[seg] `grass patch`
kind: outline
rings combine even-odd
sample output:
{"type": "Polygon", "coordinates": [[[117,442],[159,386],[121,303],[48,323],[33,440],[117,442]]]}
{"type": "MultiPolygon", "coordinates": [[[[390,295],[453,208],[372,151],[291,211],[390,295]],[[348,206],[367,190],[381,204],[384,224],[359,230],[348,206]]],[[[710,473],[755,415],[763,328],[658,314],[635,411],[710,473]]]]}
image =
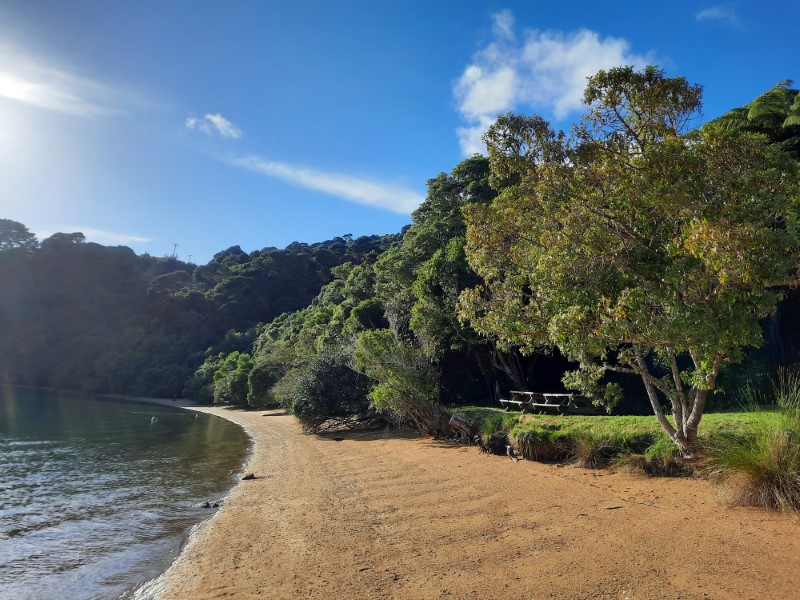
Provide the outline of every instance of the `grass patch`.
{"type": "Polygon", "coordinates": [[[654,420],[641,417],[581,416],[556,416],[536,415],[516,425],[509,434],[519,454],[530,460],[571,462],[586,468],[605,468],[621,455],[644,451],[663,434],[654,420]]]}
{"type": "MultiPolygon", "coordinates": [[[[478,407],[457,407],[452,410],[470,421],[482,422],[481,433],[485,440],[494,433],[500,431],[506,432],[518,455],[528,460],[544,462],[569,462],[585,468],[603,468],[608,467],[655,476],[681,476],[691,474],[692,468],[678,456],[677,449],[663,431],[654,416],[629,416],[529,415],[520,423],[521,413],[498,408],[478,407]]],[[[703,447],[718,448],[717,440],[751,435],[767,411],[756,412],[723,412],[704,415],[701,427],[700,443],[703,447]]]]}

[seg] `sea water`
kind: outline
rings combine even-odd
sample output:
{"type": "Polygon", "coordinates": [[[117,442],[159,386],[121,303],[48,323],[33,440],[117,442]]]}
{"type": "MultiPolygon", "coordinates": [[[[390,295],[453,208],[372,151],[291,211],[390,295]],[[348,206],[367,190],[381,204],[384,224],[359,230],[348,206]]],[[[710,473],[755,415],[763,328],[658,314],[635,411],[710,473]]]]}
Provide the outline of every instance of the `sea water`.
{"type": "Polygon", "coordinates": [[[160,574],[177,555],[192,526],[214,512],[203,504],[221,499],[233,483],[245,460],[250,442],[242,429],[224,419],[177,408],[18,388],[0,389],[0,600],[42,600],[46,599],[101,600],[126,597],[134,587],[160,574]]]}

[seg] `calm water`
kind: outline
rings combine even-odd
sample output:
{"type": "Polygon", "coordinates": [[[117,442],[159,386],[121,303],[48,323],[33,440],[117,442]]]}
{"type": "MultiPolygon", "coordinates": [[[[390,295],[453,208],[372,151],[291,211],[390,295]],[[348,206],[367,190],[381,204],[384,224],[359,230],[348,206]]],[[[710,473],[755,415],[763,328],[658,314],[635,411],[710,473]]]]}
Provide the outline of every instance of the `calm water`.
{"type": "Polygon", "coordinates": [[[231,486],[246,457],[249,439],[239,427],[220,418],[175,408],[29,390],[0,390],[0,600],[25,600],[63,598],[78,600],[119,598],[141,583],[158,575],[177,554],[191,527],[214,512],[201,507],[203,501],[220,499],[231,486]]]}

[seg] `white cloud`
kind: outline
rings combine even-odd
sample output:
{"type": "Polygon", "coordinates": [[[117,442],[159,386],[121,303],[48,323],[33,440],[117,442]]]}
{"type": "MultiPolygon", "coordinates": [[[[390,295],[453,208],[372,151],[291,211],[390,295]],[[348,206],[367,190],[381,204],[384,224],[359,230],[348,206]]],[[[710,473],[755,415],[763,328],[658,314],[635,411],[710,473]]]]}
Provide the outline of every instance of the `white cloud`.
{"type": "Polygon", "coordinates": [[[719,6],[715,6],[703,10],[695,15],[697,21],[720,21],[738,29],[743,28],[743,24],[737,13],[732,9],[719,6]]]}
{"type": "Polygon", "coordinates": [[[241,130],[228,120],[221,115],[217,113],[215,114],[207,114],[200,118],[192,116],[187,117],[185,121],[185,125],[188,129],[192,130],[196,129],[209,136],[217,134],[225,138],[234,139],[240,139],[243,135],[241,130]]]}
{"type": "Polygon", "coordinates": [[[515,21],[512,12],[506,9],[492,15],[493,25],[493,33],[497,38],[504,39],[514,39],[514,27],[515,21]]]}
{"type": "Polygon", "coordinates": [[[84,234],[88,241],[104,244],[146,243],[154,240],[150,238],[113,232],[96,228],[75,226],[70,225],[68,226],[60,226],[56,229],[52,230],[37,230],[35,233],[39,240],[43,240],[57,232],[68,233],[80,232],[84,234]]]}
{"type": "Polygon", "coordinates": [[[596,32],[585,29],[573,32],[525,30],[522,42],[518,42],[514,34],[514,19],[509,10],[493,15],[493,28],[494,38],[488,46],[476,54],[454,85],[454,94],[465,125],[457,130],[462,150],[465,155],[486,151],[479,137],[499,114],[514,110],[539,113],[559,120],[564,119],[581,107],[581,102],[587,78],[600,70],[628,64],[640,68],[653,62],[651,55],[639,55],[632,52],[629,44],[625,39],[609,37],[603,38],[596,32]]]}
{"type": "Polygon", "coordinates": [[[402,214],[410,214],[425,198],[418,193],[400,186],[338,173],[325,172],[308,167],[266,160],[256,156],[227,159],[229,164],[241,167],[306,188],[322,192],[347,201],[374,207],[402,214]]]}
{"type": "Polygon", "coordinates": [[[482,140],[482,136],[493,122],[494,118],[482,114],[477,120],[477,124],[467,127],[463,127],[457,128],[457,133],[462,151],[467,156],[471,156],[475,154],[485,153],[485,146],[482,140]]]}
{"type": "Polygon", "coordinates": [[[505,110],[513,104],[518,86],[518,78],[515,69],[509,65],[499,65],[496,69],[471,64],[465,71],[457,84],[456,93],[460,98],[460,112],[470,120],[478,120],[486,114],[497,114],[505,110]]]}
{"type": "Polygon", "coordinates": [[[28,56],[24,50],[6,45],[0,45],[0,97],[48,110],[83,117],[88,117],[122,113],[124,95],[119,91],[103,83],[79,76],[67,70],[28,56]]]}

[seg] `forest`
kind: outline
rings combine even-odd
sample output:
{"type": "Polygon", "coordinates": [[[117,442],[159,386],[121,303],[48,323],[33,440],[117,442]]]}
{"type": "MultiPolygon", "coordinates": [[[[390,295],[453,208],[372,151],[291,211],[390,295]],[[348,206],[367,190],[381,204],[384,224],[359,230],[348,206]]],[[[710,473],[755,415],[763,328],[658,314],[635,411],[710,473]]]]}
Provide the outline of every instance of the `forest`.
{"type": "Polygon", "coordinates": [[[428,181],[426,200],[413,212],[411,224],[392,236],[351,237],[244,252],[237,246],[222,250],[205,266],[87,242],[81,232],[58,233],[40,241],[22,223],[0,218],[0,378],[7,383],[158,397],[186,396],[200,402],[256,407],[279,405],[294,413],[308,431],[380,420],[403,419],[431,436],[446,433],[450,406],[495,404],[511,390],[549,391],[578,390],[614,414],[654,414],[672,440],[687,453],[695,442],[699,420],[705,410],[735,402],[740,387],[762,385],[775,368],[799,361],[800,299],[796,292],[799,233],[800,93],[784,81],[750,102],[698,127],[703,89],[652,67],[613,69],[590,78],[584,97],[586,112],[571,132],[555,131],[540,116],[502,115],[484,136],[489,156],[474,155],[428,181]]]}

